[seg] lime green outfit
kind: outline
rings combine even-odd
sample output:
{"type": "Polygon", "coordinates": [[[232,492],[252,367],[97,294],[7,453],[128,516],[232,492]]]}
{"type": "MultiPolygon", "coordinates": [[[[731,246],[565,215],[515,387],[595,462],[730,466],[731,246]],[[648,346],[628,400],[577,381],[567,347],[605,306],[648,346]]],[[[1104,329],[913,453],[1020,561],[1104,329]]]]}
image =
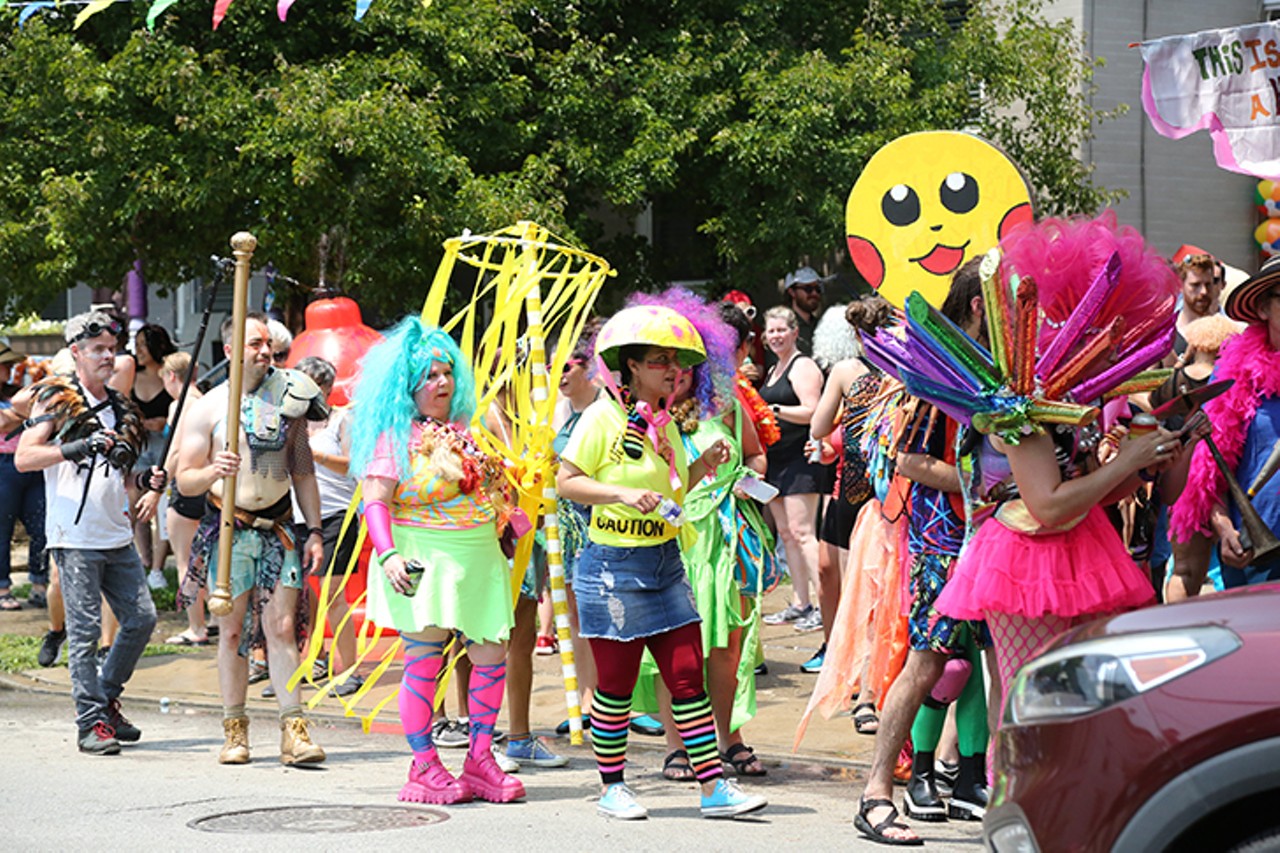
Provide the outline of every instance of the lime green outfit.
{"type": "MultiPolygon", "coordinates": [[[[735,731],[756,715],[756,690],[754,673],[760,646],[760,590],[743,588],[736,546],[738,535],[732,524],[746,523],[760,534],[769,552],[775,545],[754,501],[737,497],[732,488],[743,476],[753,473],[743,465],[741,441],[720,417],[700,422],[694,433],[683,436],[687,457],[694,460],[719,439],[727,439],[731,449],[730,458],[711,476],[693,485],[683,506],[686,522],[697,531],[696,540],[680,549],[700,615],[704,654],[715,648],[727,648],[732,631],[742,629],[741,644],[742,652],[737,671],[737,685],[730,729],[735,731]]],[[[657,709],[653,688],[657,669],[646,652],[633,703],[634,709],[653,714],[657,709]]],[[[735,419],[740,426],[741,410],[735,403],[735,419]]],[[[758,586],[763,571],[752,573],[758,586]]]]}

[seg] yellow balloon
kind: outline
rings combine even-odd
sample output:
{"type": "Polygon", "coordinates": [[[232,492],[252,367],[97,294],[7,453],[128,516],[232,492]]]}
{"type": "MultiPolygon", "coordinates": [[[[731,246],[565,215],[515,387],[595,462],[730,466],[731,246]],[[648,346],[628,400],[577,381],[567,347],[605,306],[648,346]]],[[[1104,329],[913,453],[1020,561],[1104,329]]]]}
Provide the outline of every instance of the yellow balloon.
{"type": "Polygon", "coordinates": [[[949,289],[953,273],[968,260],[989,251],[1010,229],[1033,220],[1030,190],[1018,167],[994,145],[971,134],[948,131],[929,131],[898,137],[873,154],[851,191],[846,208],[846,231],[851,260],[861,275],[891,303],[902,307],[908,294],[918,290],[930,304],[940,307],[949,289]]]}

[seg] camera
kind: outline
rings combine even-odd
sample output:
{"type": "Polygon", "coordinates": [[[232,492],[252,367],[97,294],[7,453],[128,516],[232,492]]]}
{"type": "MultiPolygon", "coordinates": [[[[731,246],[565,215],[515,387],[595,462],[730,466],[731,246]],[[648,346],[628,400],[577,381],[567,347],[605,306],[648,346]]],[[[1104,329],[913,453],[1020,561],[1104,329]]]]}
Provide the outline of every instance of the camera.
{"type": "Polygon", "coordinates": [[[117,439],[107,453],[107,460],[109,465],[116,470],[125,471],[131,470],[138,458],[138,453],[127,442],[117,439]]]}

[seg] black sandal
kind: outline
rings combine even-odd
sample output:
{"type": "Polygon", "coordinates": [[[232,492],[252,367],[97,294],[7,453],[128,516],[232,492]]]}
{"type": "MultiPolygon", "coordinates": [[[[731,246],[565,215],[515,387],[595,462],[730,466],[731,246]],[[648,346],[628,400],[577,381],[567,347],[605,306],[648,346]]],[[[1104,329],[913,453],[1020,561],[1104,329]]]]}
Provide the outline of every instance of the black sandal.
{"type": "Polygon", "coordinates": [[[852,717],[856,733],[867,735],[874,735],[878,732],[879,718],[873,703],[866,702],[857,704],[853,709],[852,717]]]}
{"type": "Polygon", "coordinates": [[[727,751],[719,754],[721,761],[729,764],[733,769],[736,775],[740,777],[759,777],[767,775],[767,771],[754,753],[752,748],[742,743],[735,743],[727,751]],[[757,769],[750,769],[753,764],[760,765],[757,769]]]}
{"type": "Polygon", "coordinates": [[[677,749],[668,754],[663,761],[662,775],[665,780],[676,782],[692,782],[697,778],[686,750],[682,749],[677,749]]]}
{"type": "Polygon", "coordinates": [[[862,798],[860,802],[860,808],[854,820],[855,827],[866,836],[875,842],[893,846],[922,846],[924,842],[923,838],[902,839],[886,835],[885,830],[892,828],[910,831],[910,827],[898,821],[899,814],[891,799],[868,799],[862,798]],[[870,824],[867,816],[872,809],[888,806],[890,813],[884,820],[874,826],[870,824]]]}

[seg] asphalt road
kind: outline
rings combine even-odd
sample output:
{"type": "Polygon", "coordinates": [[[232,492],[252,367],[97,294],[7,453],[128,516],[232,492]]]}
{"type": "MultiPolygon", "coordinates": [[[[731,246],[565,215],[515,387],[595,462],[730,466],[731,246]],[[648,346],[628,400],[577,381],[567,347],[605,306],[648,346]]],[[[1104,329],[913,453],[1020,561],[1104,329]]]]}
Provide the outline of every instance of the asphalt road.
{"type": "MultiPolygon", "coordinates": [[[[318,722],[314,736],[330,755],[319,769],[289,769],[277,763],[278,727],[274,714],[254,714],[251,729],[254,763],[243,767],[221,767],[215,761],[221,738],[217,713],[176,704],[162,714],[156,702],[126,702],[125,712],[143,731],[142,741],[112,758],[77,753],[70,698],[65,694],[0,687],[0,849],[19,851],[66,850],[219,850],[231,847],[271,850],[465,850],[470,853],[535,849],[618,853],[624,851],[884,850],[861,838],[850,822],[859,770],[814,763],[770,762],[767,780],[747,784],[769,798],[770,806],[757,817],[718,822],[699,817],[695,787],[664,782],[658,775],[661,752],[640,745],[633,751],[628,780],[652,815],[647,821],[619,823],[596,815],[597,778],[587,748],[564,748],[573,757],[568,769],[526,769],[520,774],[529,793],[525,803],[401,809],[395,798],[408,766],[407,749],[400,735],[362,733],[357,723],[330,719],[318,722]]],[[[915,825],[933,851],[981,850],[977,824],[915,825]]],[[[448,765],[461,764],[460,750],[441,750],[448,765]]]]}

